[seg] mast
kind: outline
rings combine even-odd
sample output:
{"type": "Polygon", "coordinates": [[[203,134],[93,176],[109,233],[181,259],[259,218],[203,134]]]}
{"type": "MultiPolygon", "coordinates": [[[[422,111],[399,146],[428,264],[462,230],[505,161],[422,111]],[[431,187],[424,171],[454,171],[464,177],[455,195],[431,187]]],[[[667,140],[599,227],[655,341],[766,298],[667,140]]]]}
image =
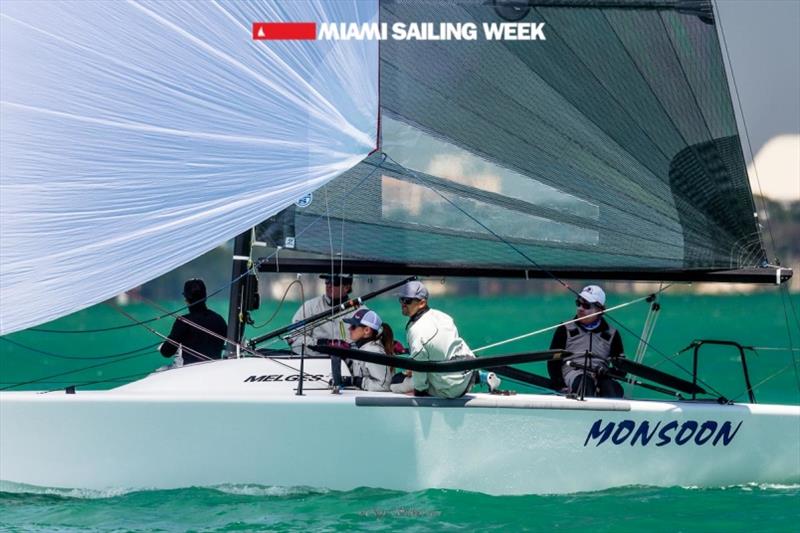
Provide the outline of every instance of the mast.
{"type": "MultiPolygon", "coordinates": [[[[250,257],[250,251],[253,230],[249,229],[235,238],[232,265],[231,282],[229,305],[227,338],[237,344],[241,343],[245,326],[249,318],[248,310],[245,305],[247,303],[244,296],[249,284],[250,276],[243,276],[249,267],[250,257]]],[[[225,357],[230,358],[237,357],[235,346],[228,344],[225,357]]]]}

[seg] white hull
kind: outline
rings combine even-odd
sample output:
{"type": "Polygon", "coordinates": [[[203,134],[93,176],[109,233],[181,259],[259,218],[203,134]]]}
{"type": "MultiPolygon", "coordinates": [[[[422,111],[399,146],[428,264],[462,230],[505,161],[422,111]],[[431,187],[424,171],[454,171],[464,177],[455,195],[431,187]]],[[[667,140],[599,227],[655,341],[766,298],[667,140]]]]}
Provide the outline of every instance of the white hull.
{"type": "MultiPolygon", "coordinates": [[[[346,391],[338,397],[323,390],[307,390],[303,397],[294,395],[295,382],[282,381],[293,373],[285,364],[259,358],[206,363],[160,373],[112,391],[44,394],[21,392],[0,394],[0,476],[2,480],[50,487],[111,488],[167,488],[229,484],[250,484],[322,487],[345,490],[363,486],[405,490],[452,488],[495,494],[558,493],[631,485],[721,486],[752,482],[800,482],[800,407],[590,399],[584,402],[552,396],[534,395],[499,396],[473,393],[465,401],[421,400],[395,394],[346,391]],[[654,435],[646,444],[634,435],[643,428],[654,435]],[[249,376],[281,376],[281,381],[256,381],[249,376]],[[614,422],[604,441],[603,430],[614,422]]],[[[310,374],[326,374],[330,366],[326,360],[306,361],[310,374]]]]}

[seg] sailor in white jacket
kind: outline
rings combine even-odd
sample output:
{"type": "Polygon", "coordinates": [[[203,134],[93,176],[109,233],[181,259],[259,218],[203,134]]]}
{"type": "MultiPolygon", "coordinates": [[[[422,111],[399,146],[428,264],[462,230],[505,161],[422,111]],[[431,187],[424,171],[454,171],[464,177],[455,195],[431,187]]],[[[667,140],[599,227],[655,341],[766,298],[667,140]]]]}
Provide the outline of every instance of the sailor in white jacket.
{"type": "MultiPolygon", "coordinates": [[[[373,311],[366,308],[361,308],[351,317],[344,320],[349,326],[350,337],[357,349],[385,355],[394,355],[394,339],[392,330],[388,324],[384,324],[381,318],[373,311]]],[[[391,369],[384,365],[362,361],[352,360],[350,364],[350,369],[353,377],[352,384],[366,391],[383,392],[389,392],[392,376],[391,369]]],[[[344,385],[350,384],[344,381],[344,385]]]]}
{"type": "MultiPolygon", "coordinates": [[[[305,355],[321,355],[307,347],[317,344],[349,344],[347,325],[343,320],[351,316],[354,312],[349,312],[332,319],[319,323],[314,328],[300,328],[289,338],[289,343],[293,352],[299,354],[305,345],[305,355]]],[[[353,275],[336,275],[324,274],[319,277],[325,280],[325,294],[306,301],[296,312],[293,317],[292,322],[297,322],[308,318],[319,313],[329,310],[347,300],[352,289],[353,275]]]]}
{"type": "MultiPolygon", "coordinates": [[[[420,281],[412,281],[404,285],[399,295],[402,313],[410,318],[406,330],[409,349],[412,358],[421,361],[443,361],[475,357],[464,340],[459,337],[458,331],[451,317],[445,313],[429,308],[427,302],[429,293],[420,281]]],[[[445,373],[428,373],[414,371],[412,376],[415,396],[434,396],[446,398],[456,398],[465,394],[472,384],[473,371],[461,371],[445,373]]]]}

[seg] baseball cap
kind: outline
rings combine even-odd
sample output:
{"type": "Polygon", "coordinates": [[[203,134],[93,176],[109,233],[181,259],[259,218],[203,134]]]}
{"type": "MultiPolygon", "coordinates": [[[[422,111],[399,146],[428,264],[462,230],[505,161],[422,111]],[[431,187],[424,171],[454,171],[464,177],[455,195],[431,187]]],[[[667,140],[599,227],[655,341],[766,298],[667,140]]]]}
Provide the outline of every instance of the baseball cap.
{"type": "Polygon", "coordinates": [[[403,286],[398,294],[399,297],[404,298],[411,298],[421,300],[427,300],[429,296],[428,291],[423,284],[419,281],[414,280],[407,283],[403,286]]]}
{"type": "Polygon", "coordinates": [[[602,288],[596,285],[590,285],[583,288],[578,296],[587,302],[591,303],[595,303],[605,307],[606,297],[605,293],[602,288]]]}
{"type": "Polygon", "coordinates": [[[382,325],[382,320],[375,312],[366,308],[362,308],[355,312],[353,316],[342,320],[346,323],[353,325],[360,325],[367,326],[378,332],[382,325]]]}
{"type": "Polygon", "coordinates": [[[330,282],[334,285],[338,285],[347,284],[352,285],[353,279],[353,274],[335,274],[325,273],[320,275],[320,279],[326,280],[326,283],[330,282]]]}

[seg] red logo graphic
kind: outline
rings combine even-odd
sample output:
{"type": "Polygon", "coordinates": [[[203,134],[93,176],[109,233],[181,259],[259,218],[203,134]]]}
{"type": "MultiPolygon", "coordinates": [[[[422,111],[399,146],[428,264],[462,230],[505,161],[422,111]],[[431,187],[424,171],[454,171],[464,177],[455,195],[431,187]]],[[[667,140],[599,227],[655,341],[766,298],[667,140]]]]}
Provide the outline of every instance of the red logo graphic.
{"type": "Polygon", "coordinates": [[[295,22],[287,23],[265,22],[254,22],[252,26],[252,36],[253,40],[315,40],[317,33],[315,22],[295,22]]]}

